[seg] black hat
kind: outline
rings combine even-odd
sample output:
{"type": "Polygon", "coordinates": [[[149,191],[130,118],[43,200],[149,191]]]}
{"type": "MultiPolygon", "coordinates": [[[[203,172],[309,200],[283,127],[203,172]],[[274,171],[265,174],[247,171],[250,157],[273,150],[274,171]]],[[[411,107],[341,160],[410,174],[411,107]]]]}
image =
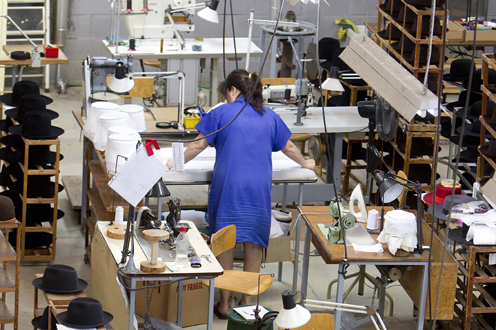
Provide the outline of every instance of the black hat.
{"type": "Polygon", "coordinates": [[[102,326],[111,322],[113,318],[112,314],[104,311],[100,302],[95,299],[87,297],[74,298],[69,304],[67,311],[58,314],[57,318],[60,323],[69,327],[79,329],[93,328],[102,326]]]}
{"type": "MultiPolygon", "coordinates": [[[[466,118],[474,120],[478,119],[482,112],[482,100],[475,102],[469,107],[466,118]]],[[[496,103],[488,99],[487,104],[486,114],[484,117],[487,123],[487,121],[491,116],[491,115],[496,107],[496,103]]],[[[463,117],[463,108],[455,112],[455,116],[461,118],[463,117]]],[[[491,124],[496,124],[496,122],[491,122],[491,124]]]]}
{"type": "Polygon", "coordinates": [[[392,40],[396,40],[396,41],[400,40],[403,34],[402,33],[394,24],[389,24],[386,29],[377,33],[382,39],[387,40],[391,39],[392,40]]]}
{"type": "MultiPolygon", "coordinates": [[[[430,22],[431,16],[422,16],[423,18],[421,24],[421,37],[424,36],[429,36],[430,34],[430,22]]],[[[434,35],[439,37],[442,33],[442,27],[441,27],[439,18],[435,15],[434,24],[434,35]]],[[[412,25],[406,30],[416,38],[418,22],[418,17],[415,17],[415,18],[412,25]]]]}
{"type": "Polygon", "coordinates": [[[413,11],[406,7],[407,6],[402,5],[400,8],[398,15],[394,18],[393,19],[397,22],[401,24],[406,23],[404,24],[413,23],[415,19],[417,16],[413,11]],[[406,17],[405,14],[405,10],[406,12],[406,17]]]}
{"type": "MultiPolygon", "coordinates": [[[[32,324],[35,328],[43,330],[48,330],[48,319],[50,311],[49,307],[47,306],[44,311],[42,316],[37,317],[33,319],[32,320],[32,324]]],[[[56,323],[56,318],[53,314],[51,317],[51,327],[49,327],[53,330],[56,330],[56,326],[57,322],[56,323]]]]}
{"type": "Polygon", "coordinates": [[[11,199],[6,196],[0,196],[0,221],[6,221],[15,220],[15,207],[11,199]]]}
{"type": "MultiPolygon", "coordinates": [[[[409,173],[408,178],[412,181],[418,181],[421,183],[431,183],[431,178],[432,170],[431,165],[427,164],[410,164],[409,169],[409,173]]],[[[395,160],[394,169],[395,171],[402,170],[404,166],[404,159],[396,152],[394,160],[395,160]]],[[[388,166],[392,166],[392,162],[393,158],[391,154],[384,157],[384,161],[388,166]]],[[[436,177],[440,176],[437,173],[436,177]]]]}
{"type": "Polygon", "coordinates": [[[55,264],[47,266],[42,277],[32,281],[33,286],[46,292],[64,294],[81,292],[87,287],[88,283],[78,277],[76,270],[72,267],[65,265],[55,264]]]}
{"type": "MultiPolygon", "coordinates": [[[[48,232],[25,232],[25,249],[33,249],[45,247],[49,247],[52,243],[53,238],[53,234],[48,232]]],[[[16,246],[17,237],[16,234],[16,229],[14,229],[9,236],[9,242],[12,246],[16,246]]]]}
{"type": "MultiPolygon", "coordinates": [[[[481,85],[483,84],[482,75],[482,71],[483,70],[479,69],[475,71],[471,86],[471,89],[477,91],[481,92],[481,85]]],[[[496,70],[492,69],[488,69],[488,85],[492,85],[496,84],[496,70]]],[[[463,87],[468,88],[468,80],[463,82],[462,83],[463,87]]]]}
{"type": "Polygon", "coordinates": [[[451,203],[453,200],[453,206],[457,206],[456,205],[470,202],[475,201],[475,199],[471,197],[464,195],[450,195],[444,198],[443,208],[438,204],[436,207],[435,213],[433,213],[434,206],[429,206],[428,208],[428,212],[435,217],[439,219],[446,220],[447,220],[447,217],[450,210],[451,203]]]}
{"type": "MultiPolygon", "coordinates": [[[[20,101],[21,97],[28,94],[40,95],[40,89],[38,84],[34,82],[26,80],[22,80],[14,84],[12,93],[5,94],[0,96],[0,102],[1,102],[10,106],[18,106],[20,101]]],[[[49,104],[53,102],[51,98],[41,95],[45,100],[46,104],[49,104]]]]}
{"type": "Polygon", "coordinates": [[[0,120],[0,130],[6,132],[8,132],[8,128],[12,126],[13,124],[12,120],[8,117],[6,119],[0,120]]]}
{"type": "MultiPolygon", "coordinates": [[[[50,151],[50,150],[48,145],[31,145],[29,153],[29,168],[39,165],[56,164],[56,152],[50,151]]],[[[7,153],[7,161],[14,162],[18,162],[24,165],[24,160],[25,156],[24,152],[24,148],[11,153],[7,153]]],[[[59,154],[59,161],[63,160],[64,156],[61,154],[59,154]]]]}
{"type": "Polygon", "coordinates": [[[415,43],[410,40],[410,39],[406,37],[402,37],[404,38],[399,42],[392,45],[392,48],[396,50],[397,52],[401,54],[401,50],[403,47],[403,55],[410,55],[410,54],[415,48],[415,43]]]}
{"type": "MultiPolygon", "coordinates": [[[[28,187],[27,194],[28,198],[44,197],[49,198],[53,196],[55,191],[55,187],[56,183],[50,181],[50,175],[36,175],[28,177],[28,187]]],[[[23,193],[23,177],[18,180],[8,185],[9,189],[21,194],[23,193]]],[[[57,183],[58,191],[59,193],[65,188],[61,185],[57,183]]]]}
{"type": "Polygon", "coordinates": [[[450,66],[450,73],[443,76],[443,80],[453,82],[468,82],[470,70],[472,66],[473,68],[472,73],[476,72],[475,64],[469,59],[457,59],[452,62],[450,66]]]}
{"type": "MultiPolygon", "coordinates": [[[[481,124],[480,120],[476,120],[471,124],[466,124],[464,133],[467,137],[468,136],[480,137],[481,129],[481,124]]],[[[456,131],[457,133],[461,133],[461,131],[462,127],[458,127],[456,131]]],[[[486,130],[486,136],[489,137],[491,136],[491,133],[486,130]]],[[[493,129],[496,129],[496,127],[493,127],[493,129]]]]}
{"type": "Polygon", "coordinates": [[[12,184],[12,180],[10,176],[5,169],[6,167],[4,163],[2,166],[2,170],[0,173],[0,186],[3,187],[7,187],[12,184]]]}
{"type": "Polygon", "coordinates": [[[496,125],[496,111],[494,111],[496,107],[496,104],[491,101],[488,100],[487,106],[487,110],[488,114],[484,115],[483,118],[485,121],[491,125],[496,125]]]}
{"type": "Polygon", "coordinates": [[[26,113],[22,124],[16,125],[9,128],[10,133],[22,136],[26,138],[33,139],[41,139],[54,138],[59,136],[63,134],[64,130],[58,127],[52,126],[50,116],[48,113],[40,111],[31,111],[26,113]]]}
{"type": "MultiPolygon", "coordinates": [[[[467,96],[467,90],[465,90],[460,93],[458,101],[454,102],[447,103],[446,106],[449,110],[454,111],[455,111],[455,108],[460,107],[464,107],[467,96]]],[[[470,92],[469,97],[469,101],[468,105],[470,106],[476,102],[482,100],[482,95],[479,93],[474,92],[470,92]]]]}
{"type": "Polygon", "coordinates": [[[391,14],[391,9],[395,17],[397,15],[400,9],[401,4],[402,4],[401,0],[386,0],[384,4],[379,5],[379,8],[388,14],[391,14]]]}
{"type": "Polygon", "coordinates": [[[334,52],[338,49],[340,48],[340,44],[339,40],[334,38],[326,37],[327,38],[322,38],[320,39],[318,44],[319,48],[319,59],[323,59],[327,60],[323,62],[320,65],[324,68],[329,70],[332,65],[332,61],[334,52]]]}
{"type": "Polygon", "coordinates": [[[481,153],[488,158],[495,159],[496,157],[496,140],[494,139],[487,144],[481,147],[480,148],[480,153],[481,153]]]}
{"type": "MultiPolygon", "coordinates": [[[[421,45],[420,47],[419,60],[419,66],[427,65],[428,51],[428,45],[421,45]]],[[[431,65],[438,65],[440,60],[440,49],[437,45],[433,45],[432,48],[432,52],[430,62],[431,65]]],[[[409,63],[414,66],[415,57],[415,53],[416,52],[412,51],[409,56],[404,56],[408,63],[409,63]]]]}
{"type": "Polygon", "coordinates": [[[12,148],[19,149],[24,147],[24,143],[23,138],[17,135],[10,134],[0,138],[0,143],[8,147],[12,148]]]}
{"type": "Polygon", "coordinates": [[[460,151],[458,155],[457,155],[453,158],[452,163],[456,163],[456,159],[457,159],[459,155],[459,162],[462,163],[476,163],[479,156],[479,152],[478,150],[474,148],[464,150],[460,151]]]}
{"type": "Polygon", "coordinates": [[[45,111],[49,114],[51,119],[56,119],[59,115],[58,113],[52,110],[46,109],[46,104],[45,99],[38,95],[28,95],[30,94],[22,96],[20,101],[18,107],[11,109],[5,111],[6,116],[13,118],[18,121],[22,121],[26,112],[33,111],[45,111]]]}
{"type": "MultiPolygon", "coordinates": [[[[473,136],[469,136],[465,135],[462,140],[462,147],[471,148],[475,148],[479,146],[480,144],[480,137],[473,136]]],[[[449,138],[450,141],[455,144],[458,145],[459,139],[459,135],[455,134],[456,135],[451,135],[449,138]]]]}

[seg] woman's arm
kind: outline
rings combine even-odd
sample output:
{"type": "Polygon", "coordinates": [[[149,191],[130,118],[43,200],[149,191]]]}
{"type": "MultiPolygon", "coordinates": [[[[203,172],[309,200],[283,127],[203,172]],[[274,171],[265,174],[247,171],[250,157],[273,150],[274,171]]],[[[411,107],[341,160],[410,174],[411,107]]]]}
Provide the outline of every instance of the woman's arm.
{"type": "MultiPolygon", "coordinates": [[[[190,143],[184,153],[184,159],[185,163],[186,163],[193,159],[205,149],[209,146],[209,142],[201,133],[195,138],[200,140],[190,143]]],[[[166,164],[166,166],[170,169],[174,168],[173,167],[173,160],[169,159],[166,164]]]]}
{"type": "Polygon", "coordinates": [[[305,159],[299,150],[290,139],[288,141],[285,147],[281,150],[285,155],[305,168],[311,169],[313,170],[315,166],[315,161],[312,159],[308,159],[310,160],[305,159]]]}

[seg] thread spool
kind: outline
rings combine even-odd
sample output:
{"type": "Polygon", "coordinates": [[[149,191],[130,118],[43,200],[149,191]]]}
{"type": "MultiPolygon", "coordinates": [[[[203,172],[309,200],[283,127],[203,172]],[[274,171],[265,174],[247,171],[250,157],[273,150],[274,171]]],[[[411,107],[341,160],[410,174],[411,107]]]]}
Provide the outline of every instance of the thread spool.
{"type": "Polygon", "coordinates": [[[379,211],[374,209],[373,209],[368,212],[367,225],[367,229],[370,230],[376,230],[378,229],[379,217],[379,211]]]}
{"type": "Polygon", "coordinates": [[[285,91],[284,95],[284,99],[283,101],[289,102],[290,100],[291,94],[291,90],[290,88],[286,88],[285,91]]]}
{"type": "Polygon", "coordinates": [[[119,225],[119,224],[123,224],[124,212],[124,210],[122,206],[117,206],[116,209],[114,221],[114,224],[119,225]]]}
{"type": "Polygon", "coordinates": [[[136,49],[136,40],[134,38],[130,38],[129,41],[129,50],[135,51],[136,49]]]}

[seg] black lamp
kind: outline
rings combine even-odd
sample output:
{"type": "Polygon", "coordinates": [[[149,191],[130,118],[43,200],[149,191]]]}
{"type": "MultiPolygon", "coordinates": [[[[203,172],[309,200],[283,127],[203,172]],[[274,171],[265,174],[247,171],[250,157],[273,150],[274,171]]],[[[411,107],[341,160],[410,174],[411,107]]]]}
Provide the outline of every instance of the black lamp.
{"type": "Polygon", "coordinates": [[[160,219],[162,211],[162,197],[166,197],[171,195],[161,177],[157,182],[152,188],[145,196],[145,205],[147,206],[149,205],[149,201],[148,201],[150,197],[154,198],[158,198],[158,214],[157,212],[159,219],[160,219]]]}
{"type": "Polygon", "coordinates": [[[383,231],[384,219],[384,203],[390,203],[399,197],[405,188],[409,189],[415,192],[417,196],[417,237],[418,235],[417,249],[418,253],[422,254],[423,250],[422,246],[423,242],[422,223],[422,205],[421,196],[422,190],[421,185],[418,181],[414,182],[390,172],[386,174],[379,170],[374,173],[374,178],[379,188],[381,199],[383,203],[381,215],[381,221],[380,230],[383,231]]]}

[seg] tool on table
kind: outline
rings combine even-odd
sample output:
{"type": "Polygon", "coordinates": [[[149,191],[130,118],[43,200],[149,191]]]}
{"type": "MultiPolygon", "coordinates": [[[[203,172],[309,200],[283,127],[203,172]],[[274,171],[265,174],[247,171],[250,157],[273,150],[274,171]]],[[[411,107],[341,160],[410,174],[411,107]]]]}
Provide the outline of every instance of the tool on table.
{"type": "Polygon", "coordinates": [[[354,215],[351,214],[349,210],[345,209],[345,208],[340,199],[333,199],[330,204],[330,214],[336,221],[329,226],[329,230],[327,239],[329,243],[334,244],[343,244],[344,240],[342,232],[343,229],[349,229],[353,228],[357,220],[354,215]],[[343,228],[341,227],[340,214],[341,212],[341,217],[343,228]]]}
{"type": "Polygon", "coordinates": [[[355,216],[355,217],[359,222],[363,222],[367,221],[367,210],[365,204],[363,193],[360,185],[357,185],[353,191],[350,197],[349,205],[350,213],[355,216]],[[355,212],[355,202],[357,202],[359,210],[359,212],[355,212]]]}
{"type": "Polygon", "coordinates": [[[155,216],[148,207],[144,206],[140,208],[138,215],[139,215],[138,220],[138,228],[151,229],[160,229],[162,223],[161,222],[158,218],[158,216],[155,216]]]}
{"type": "Polygon", "coordinates": [[[155,126],[158,128],[167,129],[171,128],[176,129],[178,129],[178,123],[172,122],[157,122],[155,126]]]}
{"type": "Polygon", "coordinates": [[[151,242],[152,247],[150,260],[146,260],[141,262],[141,268],[140,266],[141,271],[151,273],[159,273],[164,272],[166,268],[166,264],[162,261],[158,261],[158,245],[159,241],[165,240],[169,238],[169,233],[165,231],[158,229],[151,229],[147,230],[144,230],[142,234],[145,239],[151,242]]]}
{"type": "Polygon", "coordinates": [[[210,263],[212,263],[211,259],[209,255],[202,255],[199,257],[204,258],[210,263]]]}
{"type": "Polygon", "coordinates": [[[192,258],[190,261],[192,269],[193,268],[199,268],[203,265],[201,265],[201,260],[197,258],[192,258]]]}

